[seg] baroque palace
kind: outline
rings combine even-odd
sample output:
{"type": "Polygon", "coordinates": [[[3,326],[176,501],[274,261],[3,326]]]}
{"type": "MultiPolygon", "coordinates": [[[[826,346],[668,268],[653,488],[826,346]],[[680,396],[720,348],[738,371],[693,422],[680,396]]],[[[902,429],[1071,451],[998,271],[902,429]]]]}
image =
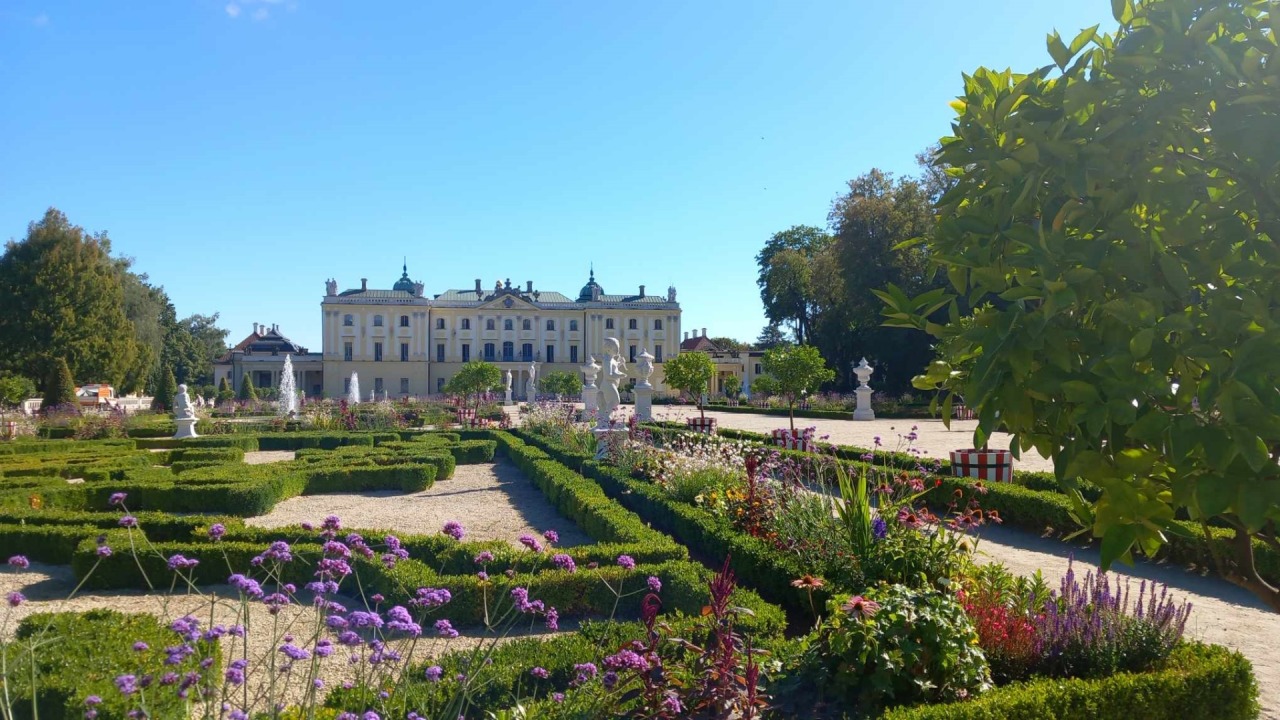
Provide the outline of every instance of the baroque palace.
{"type": "Polygon", "coordinates": [[[451,289],[432,297],[424,295],[424,284],[410,279],[406,265],[399,280],[389,289],[370,288],[364,278],[359,288],[339,291],[337,281],[328,279],[322,304],[322,353],[309,353],[281,336],[277,327],[262,326],[216,363],[216,377],[227,377],[237,390],[248,373],[257,386],[277,384],[285,353],[291,353],[298,387],[308,394],[342,398],[348,391],[351,373],[357,373],[362,394],[403,398],[439,394],[450,377],[467,361],[484,360],[512,372],[514,396],[526,400],[526,383],[532,370],[540,378],[550,371],[565,371],[581,375],[581,366],[600,354],[604,337],[617,337],[625,360],[631,365],[646,351],[654,357],[655,370],[649,381],[661,391],[663,362],[679,352],[681,314],[674,287],[661,296],[648,294],[643,284],[632,294],[606,294],[592,273],[575,299],[558,292],[537,290],[531,281],[516,287],[508,280],[487,288],[478,278],[472,289],[451,289]]]}

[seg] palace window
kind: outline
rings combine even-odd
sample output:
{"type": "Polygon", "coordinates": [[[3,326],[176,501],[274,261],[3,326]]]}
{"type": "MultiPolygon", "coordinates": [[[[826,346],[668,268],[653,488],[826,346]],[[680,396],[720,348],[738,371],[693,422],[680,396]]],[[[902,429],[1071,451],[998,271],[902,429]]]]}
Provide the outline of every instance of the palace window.
{"type": "Polygon", "coordinates": [[[524,319],[522,323],[522,329],[527,331],[532,329],[532,322],[528,319],[524,319]]]}
{"type": "Polygon", "coordinates": [[[504,319],[504,330],[509,331],[514,330],[514,325],[513,320],[509,319],[504,319]]]}
{"type": "Polygon", "coordinates": [[[551,319],[546,320],[546,330],[551,331],[555,331],[555,322],[551,319]]]}
{"type": "Polygon", "coordinates": [[[510,341],[504,341],[502,347],[502,357],[503,361],[514,361],[514,344],[510,341]]]}
{"type": "Polygon", "coordinates": [[[495,323],[494,319],[486,319],[486,330],[495,330],[495,323]]]}
{"type": "Polygon", "coordinates": [[[443,388],[445,383],[445,378],[437,378],[436,387],[436,392],[443,392],[443,388]]]}
{"type": "Polygon", "coordinates": [[[383,378],[374,378],[374,394],[382,394],[384,391],[384,385],[383,378]]]}
{"type": "Polygon", "coordinates": [[[437,318],[436,327],[437,330],[442,330],[446,329],[446,322],[444,318],[437,318]]]}
{"type": "Polygon", "coordinates": [[[655,357],[654,361],[657,363],[663,362],[663,348],[661,344],[657,344],[659,345],[655,345],[655,349],[654,353],[655,357]]]}
{"type": "Polygon", "coordinates": [[[436,361],[441,363],[445,361],[445,344],[440,343],[436,347],[436,361]]]}
{"type": "Polygon", "coordinates": [[[578,345],[571,345],[569,349],[570,351],[570,362],[576,364],[578,361],[578,345]]]}
{"type": "Polygon", "coordinates": [[[607,318],[605,322],[605,329],[610,330],[614,329],[614,318],[607,318]]]}
{"type": "Polygon", "coordinates": [[[555,347],[552,345],[547,345],[546,348],[545,358],[545,362],[550,363],[555,363],[554,354],[555,347]]]}
{"type": "Polygon", "coordinates": [[[629,363],[636,363],[637,351],[637,345],[629,345],[629,363]]]}
{"type": "Polygon", "coordinates": [[[405,328],[409,327],[409,315],[401,315],[399,318],[399,326],[405,328]]]}
{"type": "Polygon", "coordinates": [[[461,329],[467,330],[471,330],[470,319],[464,318],[461,322],[461,329]]]}
{"type": "Polygon", "coordinates": [[[661,319],[654,319],[654,330],[663,330],[663,323],[661,319]]]}
{"type": "Polygon", "coordinates": [[[373,320],[373,327],[379,327],[383,326],[383,316],[379,314],[380,315],[374,315],[373,320]]]}
{"type": "Polygon", "coordinates": [[[638,329],[638,320],[633,318],[628,321],[628,329],[633,330],[638,329]]]}
{"type": "Polygon", "coordinates": [[[346,377],[342,380],[344,381],[343,390],[344,395],[349,394],[350,390],[351,381],[350,377],[346,377]]]}
{"type": "Polygon", "coordinates": [[[345,314],[343,318],[343,326],[353,326],[354,322],[353,321],[353,315],[349,314],[345,314]]]}
{"type": "Polygon", "coordinates": [[[345,342],[343,349],[343,357],[344,361],[352,361],[353,353],[353,346],[352,342],[345,342]]]}
{"type": "Polygon", "coordinates": [[[521,357],[521,361],[533,361],[533,345],[529,343],[522,344],[521,357]]]}
{"type": "Polygon", "coordinates": [[[569,330],[574,332],[578,331],[578,320],[570,320],[569,325],[569,330]]]}
{"type": "Polygon", "coordinates": [[[407,362],[409,359],[409,344],[405,343],[400,343],[400,360],[403,362],[407,362]]]}
{"type": "Polygon", "coordinates": [[[470,362],[470,348],[469,344],[465,343],[461,345],[461,358],[462,362],[470,362]]]}
{"type": "Polygon", "coordinates": [[[754,372],[757,376],[758,375],[762,374],[762,366],[760,363],[756,363],[754,367],[754,372]]]}
{"type": "Polygon", "coordinates": [[[400,394],[405,395],[409,394],[409,378],[400,378],[400,394]]]}
{"type": "Polygon", "coordinates": [[[484,343],[484,360],[489,361],[493,361],[495,358],[495,347],[494,343],[484,343]]]}
{"type": "Polygon", "coordinates": [[[374,361],[383,361],[383,345],[379,342],[374,342],[374,361]]]}

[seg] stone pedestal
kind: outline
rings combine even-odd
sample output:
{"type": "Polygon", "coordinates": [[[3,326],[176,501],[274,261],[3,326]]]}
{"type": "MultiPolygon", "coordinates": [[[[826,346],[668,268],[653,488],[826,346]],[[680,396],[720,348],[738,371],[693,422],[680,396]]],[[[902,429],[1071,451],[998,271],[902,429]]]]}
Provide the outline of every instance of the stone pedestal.
{"type": "Polygon", "coordinates": [[[644,387],[637,385],[633,391],[635,398],[635,414],[638,421],[643,422],[648,422],[652,420],[652,402],[653,390],[652,386],[644,387]]]}
{"type": "Polygon", "coordinates": [[[584,416],[589,417],[598,409],[598,395],[599,389],[596,384],[595,379],[601,367],[593,357],[588,357],[588,363],[580,368],[584,375],[584,384],[580,395],[584,406],[584,416]]]}
{"type": "Polygon", "coordinates": [[[195,430],[195,425],[198,419],[194,417],[185,417],[183,418],[174,418],[177,425],[177,430],[173,438],[178,439],[193,438],[198,436],[195,430]]]}
{"type": "Polygon", "coordinates": [[[871,406],[871,397],[873,392],[867,383],[874,370],[867,362],[864,357],[853,370],[859,381],[860,385],[855,389],[856,401],[856,408],[851,419],[861,421],[874,420],[875,416],[871,406]]]}
{"type": "Polygon", "coordinates": [[[628,436],[628,430],[624,425],[623,427],[595,428],[592,431],[596,438],[597,444],[597,449],[595,455],[595,460],[600,460],[604,458],[610,447],[616,444],[620,444],[626,440],[628,436]]]}

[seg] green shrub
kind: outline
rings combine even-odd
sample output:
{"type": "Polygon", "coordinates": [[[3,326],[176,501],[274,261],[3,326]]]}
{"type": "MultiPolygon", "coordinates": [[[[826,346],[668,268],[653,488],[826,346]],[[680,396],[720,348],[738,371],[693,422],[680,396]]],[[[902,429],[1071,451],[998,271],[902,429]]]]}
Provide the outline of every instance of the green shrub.
{"type": "Polygon", "coordinates": [[[496,447],[496,442],[489,440],[468,440],[459,442],[448,448],[458,464],[478,464],[492,462],[496,447]]]}

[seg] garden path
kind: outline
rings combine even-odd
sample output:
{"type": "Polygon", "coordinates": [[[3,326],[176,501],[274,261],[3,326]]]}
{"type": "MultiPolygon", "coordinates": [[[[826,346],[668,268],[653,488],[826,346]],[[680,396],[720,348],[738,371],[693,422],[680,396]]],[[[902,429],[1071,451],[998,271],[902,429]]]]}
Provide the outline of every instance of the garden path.
{"type": "Polygon", "coordinates": [[[506,461],[500,460],[489,464],[458,465],[451,479],[438,482],[424,492],[406,494],[392,491],[323,494],[291,498],[276,505],[269,514],[247,519],[246,524],[262,527],[278,527],[306,522],[318,523],[329,514],[338,515],[346,527],[419,534],[439,533],[446,521],[454,520],[464,525],[467,540],[501,540],[516,544],[523,533],[538,536],[545,530],[555,529],[560,537],[558,545],[566,547],[592,543],[591,539],[571,521],[561,516],[536,486],[517,467],[506,461]]]}
{"type": "MultiPolygon", "coordinates": [[[[1133,595],[1141,578],[1168,585],[1172,597],[1179,601],[1190,601],[1193,607],[1187,626],[1187,635],[1193,638],[1234,648],[1251,661],[1260,691],[1261,719],[1280,720],[1280,615],[1270,611],[1248,592],[1219,578],[1203,576],[1174,565],[1137,561],[1133,567],[1113,565],[1112,576],[1134,578],[1133,595]]],[[[1067,543],[1052,537],[1042,537],[1015,529],[988,526],[983,529],[977,549],[979,561],[1001,562],[1013,573],[1028,575],[1040,570],[1050,586],[1056,588],[1058,580],[1066,572],[1069,559],[1074,557],[1077,577],[1082,579],[1087,569],[1099,567],[1100,555],[1098,548],[1067,543]]]]}
{"type": "MultiPolygon", "coordinates": [[[[917,439],[911,445],[927,457],[948,460],[950,450],[972,447],[977,420],[952,420],[950,430],[938,419],[881,419],[866,421],[796,418],[796,428],[816,427],[817,436],[828,435],[827,440],[835,444],[867,448],[873,447],[875,437],[880,437],[884,448],[890,450],[906,450],[908,443],[903,437],[916,427],[917,439]]],[[[751,413],[731,413],[706,411],[707,417],[716,418],[718,426],[767,434],[775,429],[788,427],[788,417],[751,413]]],[[[685,418],[698,416],[696,406],[662,405],[653,407],[654,420],[683,422],[685,418]]],[[[1031,450],[1014,463],[1015,469],[1029,471],[1053,471],[1052,462],[1031,450]]],[[[988,443],[991,448],[1008,449],[1011,435],[997,432],[988,443]]],[[[619,409],[628,414],[634,411],[631,405],[619,409]]]]}
{"type": "Polygon", "coordinates": [[[296,455],[295,451],[250,451],[245,453],[244,459],[244,463],[249,465],[266,464],[294,460],[296,455]]]}

